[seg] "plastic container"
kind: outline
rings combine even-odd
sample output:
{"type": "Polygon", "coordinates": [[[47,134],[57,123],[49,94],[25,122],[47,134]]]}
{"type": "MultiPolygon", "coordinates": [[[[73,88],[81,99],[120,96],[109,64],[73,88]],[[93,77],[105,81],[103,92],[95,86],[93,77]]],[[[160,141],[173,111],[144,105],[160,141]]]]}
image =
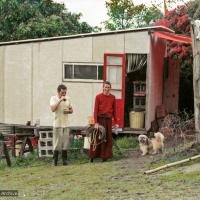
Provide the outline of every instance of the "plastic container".
{"type": "Polygon", "coordinates": [[[130,128],[144,128],[144,122],[145,112],[140,112],[132,111],[130,112],[129,112],[130,128]]]}
{"type": "Polygon", "coordinates": [[[21,140],[17,140],[15,146],[15,153],[16,157],[19,157],[20,156],[20,152],[22,145],[22,141],[21,140]]]}
{"type": "Polygon", "coordinates": [[[87,149],[89,150],[90,148],[90,144],[89,140],[90,142],[90,137],[86,137],[88,136],[84,137],[84,147],[82,148],[87,149]]]}

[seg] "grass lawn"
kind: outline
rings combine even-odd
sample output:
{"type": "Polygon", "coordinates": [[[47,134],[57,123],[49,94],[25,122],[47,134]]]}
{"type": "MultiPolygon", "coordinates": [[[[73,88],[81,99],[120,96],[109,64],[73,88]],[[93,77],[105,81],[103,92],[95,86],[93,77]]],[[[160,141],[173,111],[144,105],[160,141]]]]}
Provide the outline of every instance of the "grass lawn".
{"type": "Polygon", "coordinates": [[[114,156],[112,160],[102,163],[99,159],[90,164],[86,154],[74,154],[73,151],[70,155],[70,162],[68,166],[64,166],[60,165],[56,167],[52,166],[51,160],[39,160],[36,155],[31,155],[26,158],[18,159],[14,161],[12,167],[8,168],[3,160],[0,161],[0,190],[18,190],[20,196],[11,199],[29,199],[78,200],[115,200],[159,199],[166,200],[164,199],[193,200],[200,199],[200,195],[199,191],[200,187],[200,160],[195,161],[176,167],[171,168],[149,175],[144,175],[145,170],[158,166],[172,161],[162,155],[154,156],[149,156],[141,157],[138,151],[137,143],[131,138],[118,139],[117,143],[120,148],[122,155],[116,147],[113,148],[114,156]]]}

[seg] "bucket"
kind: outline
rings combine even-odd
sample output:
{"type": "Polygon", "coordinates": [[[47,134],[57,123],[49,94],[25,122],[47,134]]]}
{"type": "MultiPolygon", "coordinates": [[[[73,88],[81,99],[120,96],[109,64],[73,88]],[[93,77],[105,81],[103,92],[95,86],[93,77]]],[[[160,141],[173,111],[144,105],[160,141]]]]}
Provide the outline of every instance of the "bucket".
{"type": "Polygon", "coordinates": [[[133,111],[129,112],[130,128],[144,128],[144,119],[145,113],[143,112],[138,112],[133,111]]]}
{"type": "Polygon", "coordinates": [[[89,143],[90,137],[86,137],[88,136],[84,137],[84,147],[82,148],[87,149],[89,150],[90,148],[90,141],[89,143]]]}
{"type": "Polygon", "coordinates": [[[22,141],[21,140],[17,140],[15,146],[15,151],[16,157],[19,157],[20,156],[20,152],[22,145],[22,141]]]}

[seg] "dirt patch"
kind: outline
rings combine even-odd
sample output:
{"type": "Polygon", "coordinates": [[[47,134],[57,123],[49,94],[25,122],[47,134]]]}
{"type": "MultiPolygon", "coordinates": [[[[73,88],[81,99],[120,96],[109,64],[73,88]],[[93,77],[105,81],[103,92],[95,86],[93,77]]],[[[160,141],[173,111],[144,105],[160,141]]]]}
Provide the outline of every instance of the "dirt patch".
{"type": "MultiPolygon", "coordinates": [[[[148,169],[151,164],[154,164],[163,160],[169,160],[169,163],[191,157],[192,156],[200,154],[200,143],[197,143],[193,144],[189,147],[179,152],[177,152],[165,155],[165,154],[150,155],[142,156],[140,151],[131,151],[126,153],[125,159],[123,159],[122,163],[122,168],[126,168],[133,169],[137,171],[143,172],[148,169]]],[[[186,172],[188,171],[200,171],[200,164],[198,165],[195,164],[193,168],[193,166],[187,166],[182,170],[186,172]]]]}
{"type": "Polygon", "coordinates": [[[156,161],[161,159],[163,156],[162,154],[152,155],[147,155],[143,156],[142,157],[141,152],[137,151],[131,151],[126,154],[126,159],[124,159],[123,164],[124,168],[125,166],[130,169],[134,169],[136,171],[144,172],[150,164],[151,163],[156,162],[156,161]]]}
{"type": "Polygon", "coordinates": [[[183,167],[182,167],[181,171],[187,173],[195,172],[196,171],[200,171],[200,163],[196,163],[189,166],[183,167]]]}

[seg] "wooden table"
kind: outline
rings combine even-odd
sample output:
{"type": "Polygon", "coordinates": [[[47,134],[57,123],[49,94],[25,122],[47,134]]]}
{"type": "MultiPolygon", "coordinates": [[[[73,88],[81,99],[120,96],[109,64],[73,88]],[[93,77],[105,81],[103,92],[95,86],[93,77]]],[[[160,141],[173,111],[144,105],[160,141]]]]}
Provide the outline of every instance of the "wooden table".
{"type": "Polygon", "coordinates": [[[21,156],[26,152],[33,152],[33,148],[31,140],[33,138],[39,138],[39,131],[44,130],[52,130],[52,127],[50,126],[40,126],[38,127],[34,126],[30,126],[18,124],[8,124],[0,123],[0,131],[4,136],[8,136],[13,137],[13,141],[12,154],[15,158],[16,156],[16,143],[17,139],[23,140],[22,141],[22,143],[19,156],[20,155],[21,156]],[[25,145],[28,145],[28,149],[24,148],[27,146],[25,145]]]}

